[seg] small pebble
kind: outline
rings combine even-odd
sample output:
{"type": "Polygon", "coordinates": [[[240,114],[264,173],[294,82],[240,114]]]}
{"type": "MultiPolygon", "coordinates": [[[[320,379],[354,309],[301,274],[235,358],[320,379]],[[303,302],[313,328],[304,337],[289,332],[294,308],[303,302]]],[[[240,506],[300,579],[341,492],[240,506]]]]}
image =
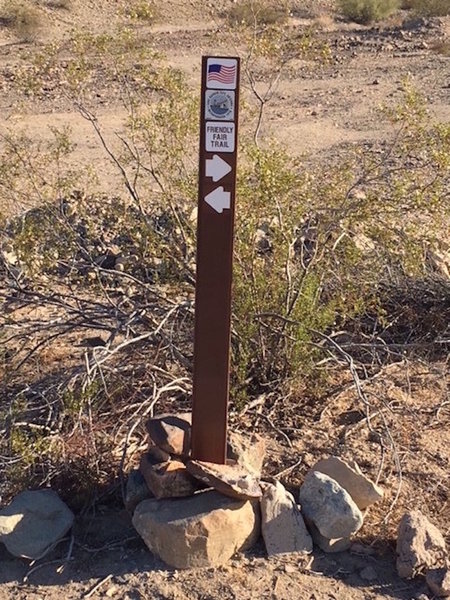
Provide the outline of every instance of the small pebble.
{"type": "Polygon", "coordinates": [[[285,573],[289,574],[293,574],[297,572],[298,570],[295,566],[290,564],[286,564],[284,567],[284,569],[285,573]]]}

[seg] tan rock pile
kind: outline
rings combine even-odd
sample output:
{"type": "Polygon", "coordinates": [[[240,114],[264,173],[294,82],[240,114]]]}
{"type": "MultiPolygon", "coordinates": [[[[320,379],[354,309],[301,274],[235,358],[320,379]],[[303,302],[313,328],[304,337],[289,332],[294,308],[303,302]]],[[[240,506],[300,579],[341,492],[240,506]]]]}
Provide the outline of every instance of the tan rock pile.
{"type": "Polygon", "coordinates": [[[151,419],[145,424],[150,438],[149,450],[141,457],[140,469],[141,479],[134,474],[130,481],[136,482],[136,489],[129,490],[130,508],[134,509],[133,524],[151,551],[171,565],[180,568],[196,566],[216,566],[224,563],[237,551],[248,547],[255,542],[261,531],[269,556],[291,553],[307,554],[313,551],[313,542],[327,553],[341,551],[350,547],[351,537],[363,524],[363,510],[382,497],[383,491],[362,474],[358,466],[333,457],[320,461],[311,470],[300,489],[299,502],[276,480],[260,481],[265,452],[265,441],[259,436],[230,432],[227,449],[227,464],[221,465],[190,459],[191,414],[173,415],[162,415],[151,419]],[[146,483],[149,499],[136,503],[135,498],[142,498],[142,478],[146,483]]]}

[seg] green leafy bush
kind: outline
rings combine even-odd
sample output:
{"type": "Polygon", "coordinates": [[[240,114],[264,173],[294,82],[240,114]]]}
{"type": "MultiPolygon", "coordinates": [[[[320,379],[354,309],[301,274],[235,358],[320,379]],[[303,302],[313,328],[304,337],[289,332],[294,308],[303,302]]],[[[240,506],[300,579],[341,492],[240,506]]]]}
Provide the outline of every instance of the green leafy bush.
{"type": "Polygon", "coordinates": [[[362,24],[368,24],[374,21],[378,21],[387,17],[400,7],[399,0],[339,0],[339,6],[342,13],[346,18],[362,24]]]}

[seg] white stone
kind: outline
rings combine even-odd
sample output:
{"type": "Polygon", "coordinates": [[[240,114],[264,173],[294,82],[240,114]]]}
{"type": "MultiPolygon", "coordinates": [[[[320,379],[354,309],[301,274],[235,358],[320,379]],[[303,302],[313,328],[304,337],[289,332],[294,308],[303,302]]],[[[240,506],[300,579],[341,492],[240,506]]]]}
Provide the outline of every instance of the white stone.
{"type": "Polygon", "coordinates": [[[363,474],[356,463],[350,464],[335,456],[321,460],[313,466],[312,470],[321,472],[333,479],[343,488],[348,492],[359,509],[363,510],[383,498],[383,490],[363,474]]]}
{"type": "Polygon", "coordinates": [[[312,540],[307,530],[299,508],[293,497],[279,481],[272,483],[262,483],[263,495],[261,499],[262,533],[269,556],[285,553],[291,553],[295,552],[307,554],[312,552],[312,540]]]}
{"type": "Polygon", "coordinates": [[[412,578],[434,567],[444,567],[446,559],[446,547],[445,540],[440,531],[419,511],[416,510],[405,513],[402,518],[399,525],[397,543],[397,570],[400,577],[407,578],[412,578]]]}
{"type": "Polygon", "coordinates": [[[63,537],[72,526],[74,515],[66,505],[53,490],[25,491],[16,496],[10,505],[0,510],[0,541],[5,545],[9,552],[15,556],[36,559],[42,556],[46,551],[50,547],[63,537]]]}
{"type": "Polygon", "coordinates": [[[330,539],[347,538],[360,529],[363,523],[363,515],[350,496],[337,482],[321,472],[310,471],[301,487],[299,498],[302,512],[307,519],[313,522],[324,537],[330,539]]]}

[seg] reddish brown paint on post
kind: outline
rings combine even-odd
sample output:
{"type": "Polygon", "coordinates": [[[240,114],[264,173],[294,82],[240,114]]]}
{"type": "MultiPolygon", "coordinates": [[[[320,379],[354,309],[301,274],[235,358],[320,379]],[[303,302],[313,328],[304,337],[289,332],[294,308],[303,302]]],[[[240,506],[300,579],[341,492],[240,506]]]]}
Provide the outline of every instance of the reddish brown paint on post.
{"type": "Polygon", "coordinates": [[[191,439],[192,454],[195,459],[224,464],[226,456],[227,424],[229,385],[230,336],[232,271],[237,149],[239,86],[240,63],[238,58],[222,57],[203,57],[202,64],[198,213],[197,232],[197,260],[194,359],[192,434],[191,439]],[[235,87],[232,81],[233,65],[235,65],[235,87]]]}

